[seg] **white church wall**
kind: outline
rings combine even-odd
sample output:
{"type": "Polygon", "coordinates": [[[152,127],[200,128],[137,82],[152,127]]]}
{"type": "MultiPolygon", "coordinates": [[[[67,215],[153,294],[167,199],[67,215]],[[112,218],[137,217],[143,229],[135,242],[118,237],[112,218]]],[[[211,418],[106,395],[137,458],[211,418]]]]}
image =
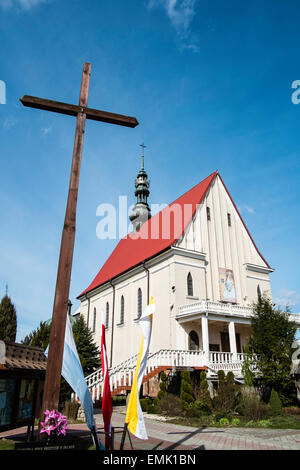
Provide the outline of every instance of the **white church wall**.
{"type": "MultiPolygon", "coordinates": [[[[248,281],[245,265],[248,263],[266,268],[266,264],[257,251],[232,202],[219,176],[218,175],[210,188],[203,202],[199,207],[193,221],[189,226],[186,233],[178,244],[179,247],[202,252],[206,254],[206,283],[207,299],[217,302],[221,300],[220,293],[219,268],[232,269],[235,282],[236,303],[244,305],[257,299],[257,294],[253,290],[252,283],[248,281]],[[209,208],[210,214],[210,220],[208,220],[207,213],[207,208],[209,208]]],[[[271,290],[267,289],[265,280],[264,284],[264,290],[271,290]]],[[[266,274],[267,278],[270,276],[266,274]]]]}

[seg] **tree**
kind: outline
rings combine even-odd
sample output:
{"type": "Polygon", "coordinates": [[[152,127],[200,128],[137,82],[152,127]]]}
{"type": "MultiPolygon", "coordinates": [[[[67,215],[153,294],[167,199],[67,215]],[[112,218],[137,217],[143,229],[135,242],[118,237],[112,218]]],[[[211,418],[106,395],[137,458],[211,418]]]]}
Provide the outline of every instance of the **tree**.
{"type": "Polygon", "coordinates": [[[214,397],[213,404],[216,411],[221,412],[228,413],[234,411],[238,403],[238,390],[234,380],[234,374],[230,370],[225,378],[225,372],[222,370],[218,370],[218,388],[216,396],[214,397]]]}
{"type": "Polygon", "coordinates": [[[282,408],[281,401],[277,392],[273,389],[272,389],[269,403],[270,407],[271,415],[273,416],[277,416],[282,414],[282,408]]]}
{"type": "MultiPolygon", "coordinates": [[[[100,367],[100,351],[94,342],[92,333],[86,324],[84,318],[81,316],[72,323],[72,329],[77,350],[85,376],[90,374],[100,367]]],[[[44,350],[46,349],[49,343],[51,326],[51,322],[41,322],[39,327],[24,338],[23,343],[31,346],[40,347],[44,350]]],[[[64,402],[71,396],[72,390],[65,380],[62,378],[61,382],[60,397],[60,403],[64,402]]]]}
{"type": "Polygon", "coordinates": [[[9,296],[5,295],[2,299],[0,305],[0,340],[8,342],[15,342],[17,329],[17,322],[16,309],[9,296]]]}
{"type": "Polygon", "coordinates": [[[196,393],[196,405],[199,410],[205,413],[207,413],[211,411],[212,407],[212,401],[210,396],[208,382],[206,378],[206,373],[205,371],[201,371],[200,376],[200,383],[196,393]]]}
{"type": "Polygon", "coordinates": [[[160,380],[159,389],[160,389],[157,396],[158,399],[162,399],[166,394],[167,386],[167,375],[164,373],[166,372],[161,372],[160,376],[160,380]]]}
{"type": "Polygon", "coordinates": [[[182,404],[184,410],[188,410],[190,407],[195,401],[193,390],[193,388],[191,382],[190,372],[187,370],[183,370],[181,373],[181,380],[180,397],[182,404]]]}
{"type": "Polygon", "coordinates": [[[291,377],[292,356],[293,350],[292,345],[294,341],[296,330],[296,324],[289,319],[288,314],[288,308],[286,313],[278,308],[265,296],[261,296],[258,301],[253,307],[253,315],[251,320],[252,328],[252,334],[249,341],[249,345],[251,352],[257,355],[256,366],[260,376],[263,387],[270,391],[273,389],[277,391],[282,402],[286,404],[292,399],[291,395],[296,394],[295,386],[291,377]]]}
{"type": "Polygon", "coordinates": [[[92,373],[101,366],[100,357],[100,351],[96,345],[93,338],[93,334],[85,322],[84,318],[80,315],[79,317],[72,326],[73,333],[76,346],[83,370],[85,376],[92,373]]]}
{"type": "Polygon", "coordinates": [[[23,344],[29,345],[42,348],[45,351],[49,343],[51,324],[51,322],[47,321],[41,321],[39,327],[27,335],[22,341],[23,344]]]}
{"type": "Polygon", "coordinates": [[[249,386],[253,386],[254,384],[254,374],[252,370],[252,362],[250,353],[250,349],[248,344],[247,343],[244,347],[244,359],[242,367],[242,374],[244,378],[245,384],[245,385],[249,386]]]}

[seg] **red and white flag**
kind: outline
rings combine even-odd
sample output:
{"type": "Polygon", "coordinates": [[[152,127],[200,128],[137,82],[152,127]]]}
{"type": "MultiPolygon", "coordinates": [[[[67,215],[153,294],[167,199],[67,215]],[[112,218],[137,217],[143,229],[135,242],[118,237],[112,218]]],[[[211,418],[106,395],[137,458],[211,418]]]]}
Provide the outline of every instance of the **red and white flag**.
{"type": "Polygon", "coordinates": [[[105,333],[104,314],[101,310],[101,359],[103,379],[102,402],[102,410],[104,425],[105,433],[105,445],[106,449],[110,449],[111,441],[111,426],[112,406],[112,402],[108,370],[108,364],[106,347],[105,338],[105,333]]]}

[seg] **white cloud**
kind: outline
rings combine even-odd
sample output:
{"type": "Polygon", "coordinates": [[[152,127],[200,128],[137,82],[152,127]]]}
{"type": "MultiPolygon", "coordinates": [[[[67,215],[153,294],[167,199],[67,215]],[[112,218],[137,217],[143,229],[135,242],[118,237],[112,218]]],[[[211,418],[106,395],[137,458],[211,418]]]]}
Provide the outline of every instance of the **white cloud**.
{"type": "Polygon", "coordinates": [[[50,133],[52,132],[52,126],[48,127],[46,127],[41,129],[42,131],[43,136],[45,136],[50,133]]]}
{"type": "MultiPolygon", "coordinates": [[[[149,0],[148,6],[151,10],[151,8],[162,7],[165,11],[172,24],[176,30],[178,35],[181,40],[185,40],[190,39],[190,26],[193,19],[196,13],[196,4],[199,0],[149,0]]],[[[188,49],[194,52],[198,52],[198,47],[193,40],[193,44],[190,40],[189,43],[183,44],[180,49],[188,49]]]]}
{"type": "Polygon", "coordinates": [[[0,0],[0,6],[5,9],[11,8],[14,7],[20,8],[24,10],[29,10],[39,4],[46,3],[50,0],[0,0]]]}
{"type": "Polygon", "coordinates": [[[10,117],[6,117],[3,123],[3,127],[5,130],[9,130],[14,127],[17,123],[18,122],[17,119],[12,116],[8,116],[10,117]]]}
{"type": "Polygon", "coordinates": [[[239,206],[238,205],[238,209],[240,213],[240,214],[245,213],[245,211],[250,214],[254,214],[255,212],[254,208],[250,206],[243,204],[239,206]]]}
{"type": "Polygon", "coordinates": [[[299,303],[300,303],[300,294],[295,291],[290,290],[286,289],[280,289],[277,294],[273,299],[276,304],[282,307],[284,307],[288,306],[292,307],[299,303]]]}

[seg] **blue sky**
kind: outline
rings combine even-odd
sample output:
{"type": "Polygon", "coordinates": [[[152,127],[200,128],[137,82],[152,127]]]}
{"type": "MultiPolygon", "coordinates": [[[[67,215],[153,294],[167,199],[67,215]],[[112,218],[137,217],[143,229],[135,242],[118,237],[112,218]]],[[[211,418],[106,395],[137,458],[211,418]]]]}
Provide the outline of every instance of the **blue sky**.
{"type": "Polygon", "coordinates": [[[79,305],[76,296],[88,285],[116,244],[115,240],[99,240],[96,235],[98,205],[104,202],[117,205],[119,195],[128,195],[130,203],[134,202],[133,183],[140,164],[140,142],[147,144],[145,165],[151,180],[150,203],[169,203],[215,170],[219,170],[259,249],[275,271],[272,275],[273,298],[280,304],[290,303],[294,312],[300,312],[299,261],[300,160],[299,154],[300,106],[292,103],[292,82],[300,78],[299,43],[299,1],[270,0],[245,2],[234,0],[110,0],[0,0],[0,79],[6,83],[6,104],[0,104],[1,163],[0,208],[0,296],[4,295],[6,282],[18,316],[18,341],[52,314],[59,248],[66,202],[75,126],[75,118],[24,108],[18,101],[24,93],[77,104],[83,63],[87,61],[93,63],[88,106],[137,117],[140,124],[136,130],[89,121],[86,128],[78,204],[77,227],[70,296],[75,308],[79,305]]]}

